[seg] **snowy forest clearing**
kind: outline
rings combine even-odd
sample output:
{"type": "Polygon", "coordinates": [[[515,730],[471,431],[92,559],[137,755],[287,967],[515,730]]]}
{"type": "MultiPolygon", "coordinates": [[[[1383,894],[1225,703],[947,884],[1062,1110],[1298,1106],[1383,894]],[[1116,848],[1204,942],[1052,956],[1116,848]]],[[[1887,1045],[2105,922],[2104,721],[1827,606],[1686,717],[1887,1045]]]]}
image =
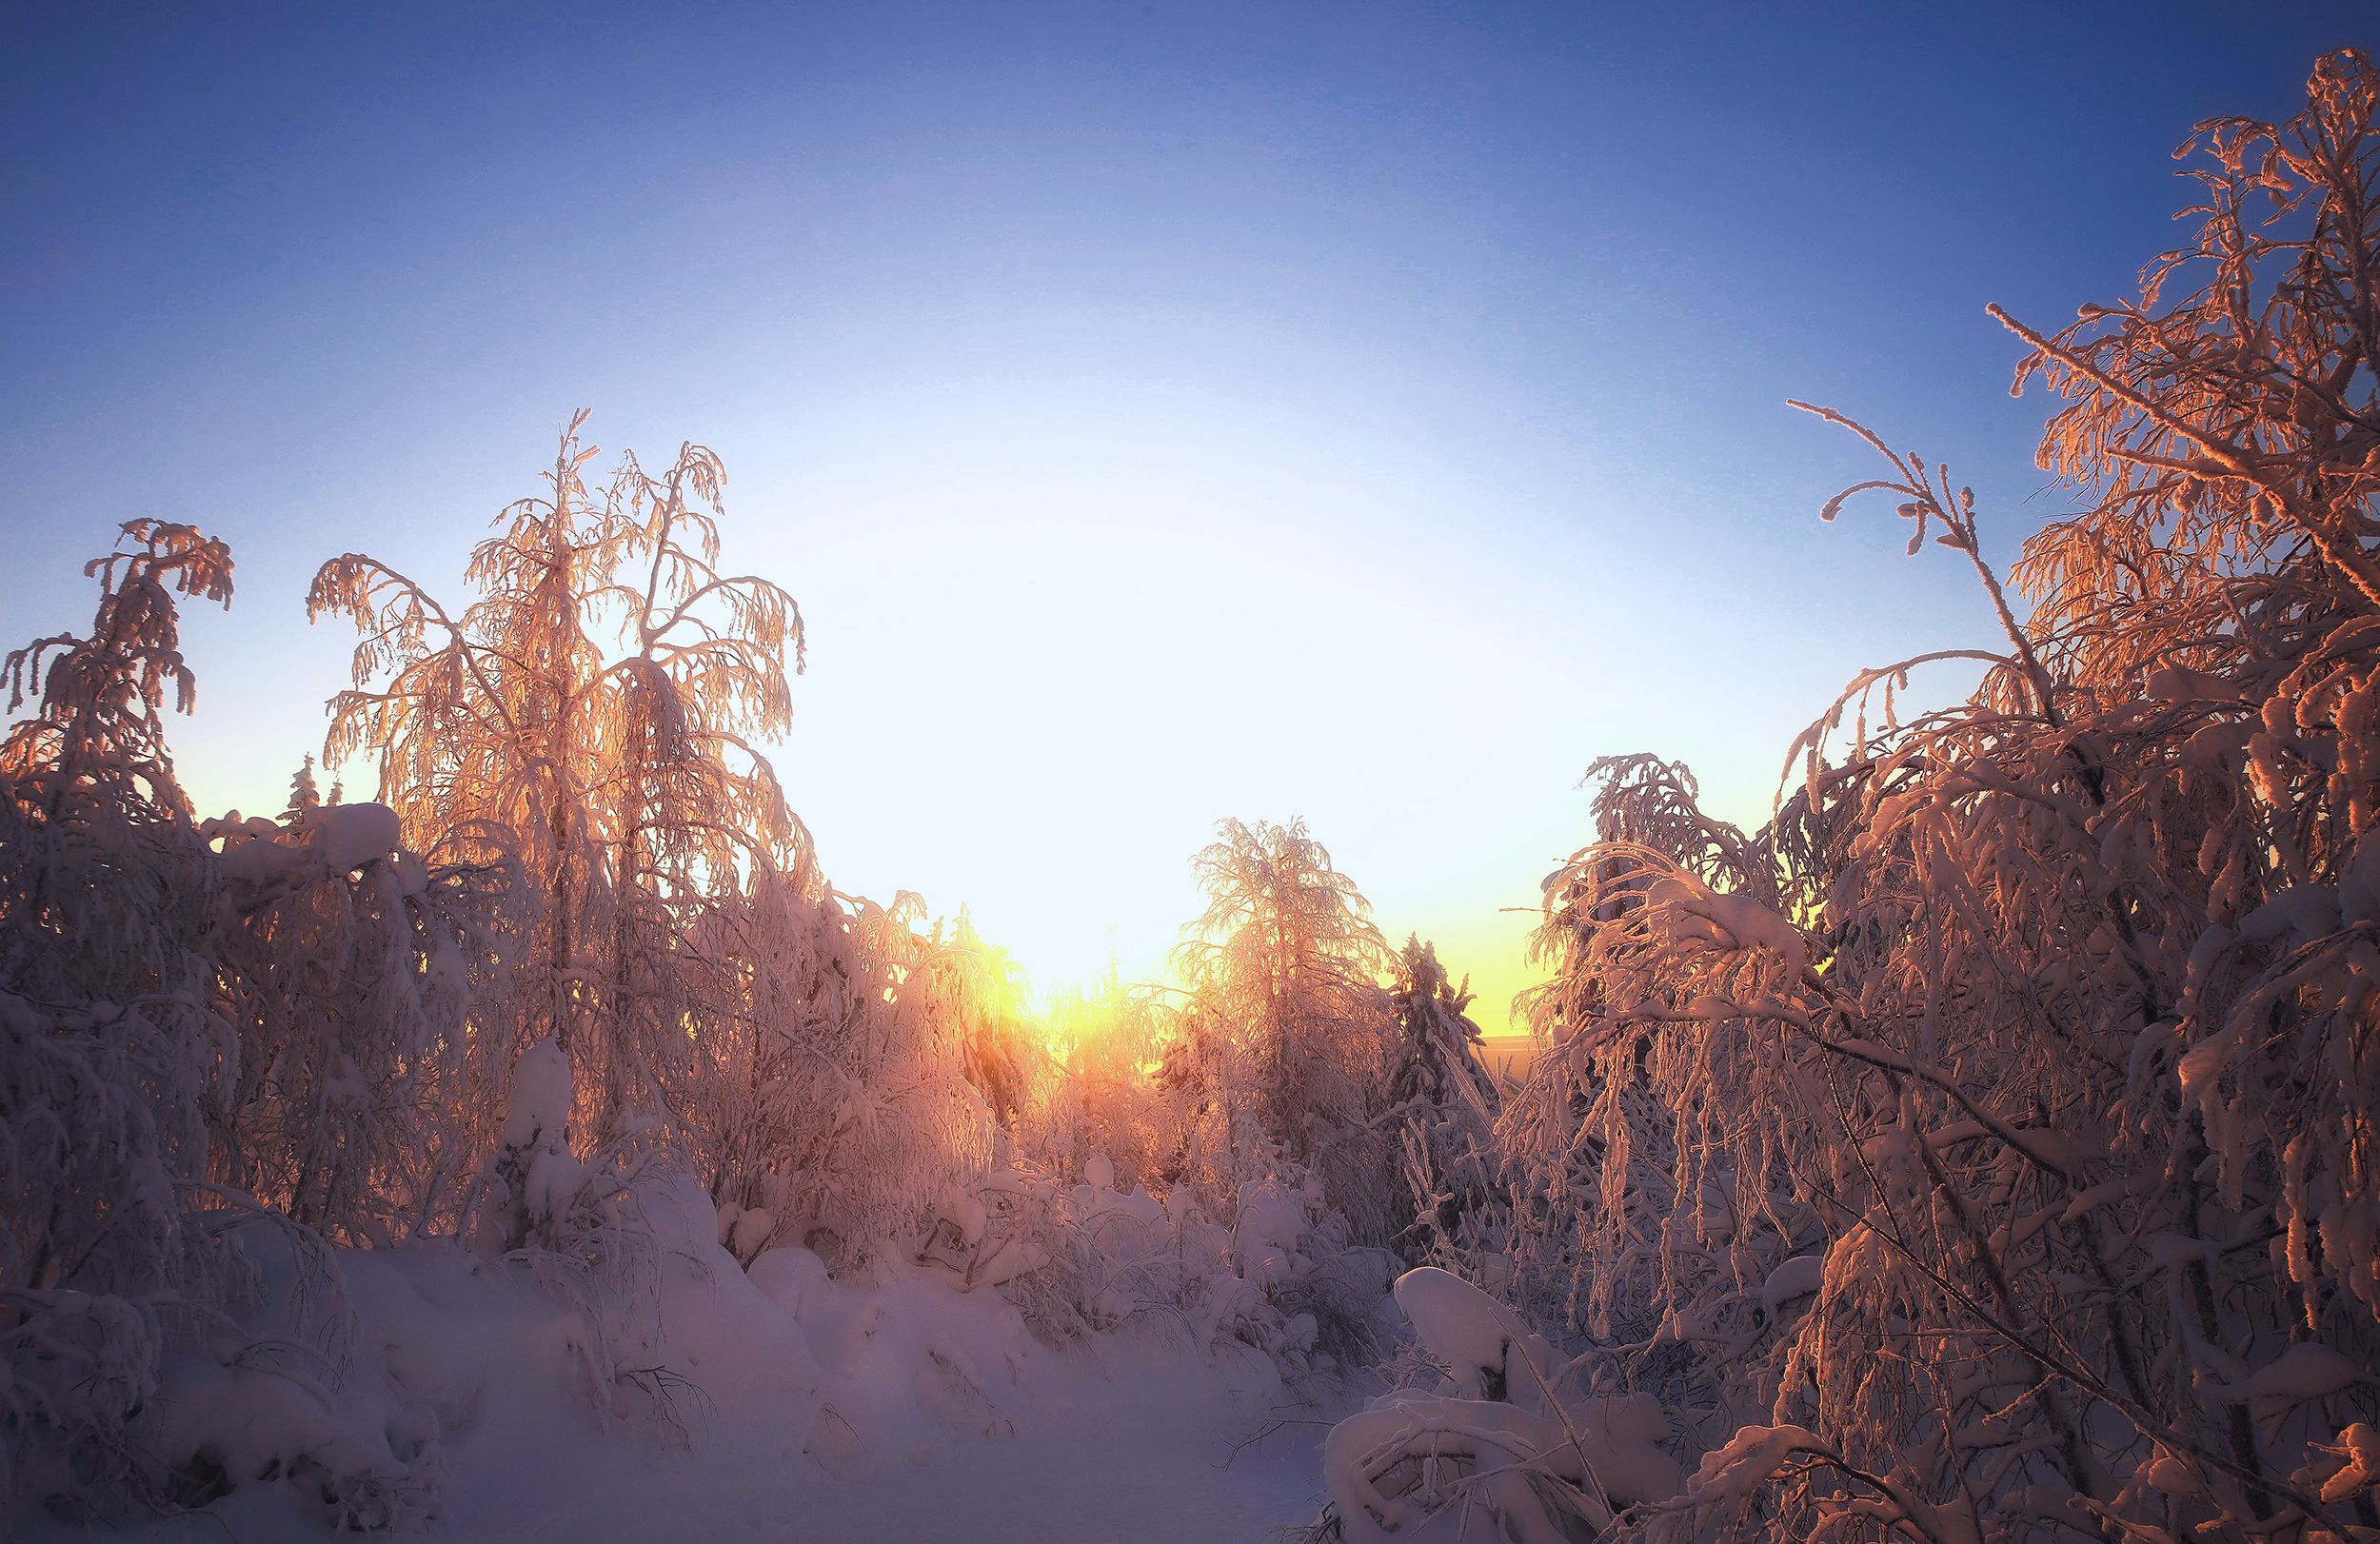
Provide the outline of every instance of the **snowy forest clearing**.
{"type": "Polygon", "coordinates": [[[169,715],[195,705],[180,607],[230,602],[232,552],[194,525],[141,518],[84,571],[99,591],[89,631],[34,638],[1,665],[19,719],[0,756],[0,1526],[58,1540],[93,1532],[290,1541],[356,1529],[474,1538],[1225,1539],[1282,1529],[1334,1544],[1709,1542],[2380,1544],[2380,68],[2350,49],[2322,56],[2295,118],[2210,121],[2182,153],[2202,197],[2135,298],[2049,335],[1994,309],[2057,403],[2039,454],[2084,507],[2035,531],[2002,582],[1972,488],[1838,410],[1796,403],[1883,463],[1820,512],[1888,493],[1908,547],[1973,581],[1981,638],[1863,670],[1794,742],[1769,820],[1750,831],[1709,813],[1686,766],[1640,752],[1591,763],[1593,838],[1543,881],[1526,1067],[1492,1072],[1465,986],[1417,935],[1398,948],[1305,822],[1223,820],[1191,863],[1202,901],[1160,981],[1106,980],[1035,1009],[1006,952],[905,890],[884,904],[836,889],[762,746],[786,736],[808,633],[788,590],[723,564],[724,463],[690,442],[659,472],[563,431],[541,493],[506,505],[452,598],[361,552],[322,563],[307,605],[356,633],[326,752],[376,772],[375,800],[324,796],[309,758],[278,815],[198,818],[167,747],[169,715]],[[1963,700],[1913,710],[1911,674],[1949,660],[1981,678],[1963,700]]]}
{"type": "Polygon", "coordinates": [[[1298,1421],[1265,1435],[1235,1402],[1197,1393],[1206,1369],[1178,1365],[1158,1375],[1194,1386],[1089,1389],[1073,1408],[1056,1408],[1012,1442],[946,1450],[910,1475],[880,1484],[843,1483],[820,1492],[803,1510],[824,1538],[943,1538],[1044,1540],[1051,1544],[1211,1544],[1226,1540],[1266,1541],[1281,1526],[1305,1526],[1318,1514],[1321,1430],[1309,1408],[1291,1413],[1298,1421]]]}
{"type": "MultiPolygon", "coordinates": [[[[452,1248],[432,1244],[343,1262],[356,1309],[345,1422],[368,1446],[352,1399],[374,1388],[388,1429],[403,1427],[409,1406],[429,1406],[435,1451],[410,1453],[408,1481],[436,1481],[436,1511],[414,1518],[433,1534],[498,1544],[601,1540],[922,1538],[1084,1544],[1250,1542],[1312,1520],[1319,1507],[1319,1452],[1332,1402],[1291,1399],[1263,1357],[1247,1352],[1208,1361],[1164,1320],[1068,1349],[1034,1343],[1001,1296],[962,1294],[943,1271],[893,1266],[874,1291],[843,1290],[810,1274],[810,1257],[744,1274],[725,1250],[685,1237],[664,1218],[669,1247],[651,1357],[672,1370],[665,1400],[622,1407],[601,1426],[589,1408],[578,1317],[452,1248]]],[[[322,1415],[288,1380],[269,1375],[242,1380],[207,1404],[208,1435],[232,1465],[261,1470],[305,1450],[327,1455],[322,1415]]],[[[324,1537],[323,1507],[300,1485],[245,1487],[206,1511],[123,1529],[123,1540],[288,1544],[324,1537]]],[[[30,1537],[59,1542],[89,1535],[77,1528],[35,1526],[30,1537]]]]}
{"type": "MultiPolygon", "coordinates": [[[[987,1544],[1211,1544],[1267,1540],[1279,1526],[1309,1524],[1319,1510],[1322,1429],[1312,1407],[1291,1409],[1293,1422],[1274,1430],[1259,1397],[1231,1389],[1209,1367],[1155,1350],[1113,1371],[1087,1356],[1054,1356],[1009,1396],[1017,1430],[1002,1438],[937,1433],[883,1458],[855,1457],[833,1474],[801,1447],[814,1407],[802,1397],[755,1397],[736,1411],[717,1410],[686,1448],[662,1451],[636,1435],[599,1437],[579,1428],[580,1408],[550,1408],[536,1437],[503,1432],[452,1446],[444,1486],[446,1516],[430,1534],[492,1544],[566,1544],[577,1541],[962,1539],[987,1544]]],[[[261,1491],[199,1514],[122,1530],[124,1544],[202,1544],[230,1536],[246,1544],[312,1544],[325,1536],[319,1518],[261,1491]]],[[[74,1530],[44,1529],[30,1536],[60,1543],[90,1536],[74,1530]]]]}
{"type": "MultiPolygon", "coordinates": [[[[1012,1439],[943,1448],[900,1471],[826,1479],[797,1459],[754,1469],[723,1450],[715,1456],[688,1455],[678,1460],[630,1460],[583,1490],[573,1485],[568,1503],[517,1521],[508,1514],[527,1508],[493,1497],[479,1509],[462,1485],[458,1505],[487,1523],[456,1534],[495,1544],[551,1544],[598,1536],[627,1541],[682,1539],[950,1539],[1023,1544],[1195,1544],[1266,1539],[1284,1522],[1302,1525],[1318,1511],[1319,1432],[1296,1426],[1234,1452],[1248,1431],[1244,1416],[1207,1412],[1201,1419],[1169,1408],[1174,1395],[1154,1391],[1066,1411],[1053,1408],[1012,1439]]],[[[153,1536],[220,1537],[219,1532],[201,1527],[153,1536]]],[[[749,1463],[762,1465],[769,1454],[756,1443],[749,1463]]]]}

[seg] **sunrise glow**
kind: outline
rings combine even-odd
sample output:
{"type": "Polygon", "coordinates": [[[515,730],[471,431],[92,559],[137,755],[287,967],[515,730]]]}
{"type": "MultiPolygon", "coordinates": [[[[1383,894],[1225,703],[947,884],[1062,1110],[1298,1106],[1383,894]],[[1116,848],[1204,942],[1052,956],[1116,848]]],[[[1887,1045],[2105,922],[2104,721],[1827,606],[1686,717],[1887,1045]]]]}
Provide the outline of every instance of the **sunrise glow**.
{"type": "Polygon", "coordinates": [[[10,468],[0,710],[0,1541],[303,1544],[367,1534],[513,1544],[2380,1544],[2380,74],[2370,2],[1952,7],[1034,1],[488,6],[19,7],[0,49],[0,443],[10,468]]]}

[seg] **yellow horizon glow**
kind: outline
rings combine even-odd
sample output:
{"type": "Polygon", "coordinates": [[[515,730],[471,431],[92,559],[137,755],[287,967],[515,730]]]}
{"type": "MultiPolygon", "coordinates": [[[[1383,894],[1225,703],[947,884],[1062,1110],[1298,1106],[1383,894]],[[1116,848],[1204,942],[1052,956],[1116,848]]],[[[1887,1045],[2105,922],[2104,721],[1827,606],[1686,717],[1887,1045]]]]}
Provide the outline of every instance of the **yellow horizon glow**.
{"type": "MultiPolygon", "coordinates": [[[[1376,453],[1359,468],[1288,424],[1250,425],[1207,404],[1123,412],[1062,392],[1029,403],[945,402],[926,422],[856,406],[826,471],[765,437],[707,434],[729,466],[721,566],[783,583],[809,622],[809,671],[794,683],[794,731],[768,752],[837,888],[883,900],[914,889],[943,918],[966,908],[986,942],[1008,949],[1027,976],[1034,1009],[1107,978],[1162,982],[1182,926],[1201,910],[1190,865],[1220,820],[1304,820],[1367,898],[1392,947],[1418,933],[1478,995],[1473,1017],[1489,1032],[1509,1030],[1538,876],[1578,842],[1575,752],[1556,742],[1530,756],[1482,755],[1473,724],[1522,723],[1564,686],[1565,663],[1544,656],[1501,575],[1444,514],[1479,497],[1455,467],[1376,453]]],[[[202,732],[184,762],[202,808],[276,809],[300,756],[319,746],[318,703],[344,685],[351,631],[327,624],[301,633],[260,683],[252,659],[205,659],[217,618],[193,615],[187,624],[208,704],[277,692],[277,734],[202,732]]],[[[520,476],[452,515],[444,558],[392,547],[388,556],[452,606],[468,604],[462,561],[486,515],[533,487],[539,445],[522,445],[520,476]]],[[[645,426],[597,412],[586,432],[612,457],[659,443],[645,426]]],[[[348,766],[349,798],[373,794],[368,769],[348,766]]]]}

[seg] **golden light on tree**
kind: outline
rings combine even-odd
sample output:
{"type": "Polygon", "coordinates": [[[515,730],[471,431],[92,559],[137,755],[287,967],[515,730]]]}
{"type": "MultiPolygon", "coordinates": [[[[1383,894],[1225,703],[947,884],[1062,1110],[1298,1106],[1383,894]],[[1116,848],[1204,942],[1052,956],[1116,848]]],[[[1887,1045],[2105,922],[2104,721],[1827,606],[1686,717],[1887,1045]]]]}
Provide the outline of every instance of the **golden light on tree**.
{"type": "Polygon", "coordinates": [[[308,595],[309,611],[351,616],[363,637],[354,659],[356,687],[334,702],[328,755],[374,754],[383,790],[409,826],[447,842],[496,841],[525,867],[537,899],[525,1028],[541,1028],[576,1062],[599,1129],[610,1133],[633,1106],[651,1106],[684,1069],[670,1024],[684,1022],[706,989],[666,962],[681,946],[679,919],[756,871],[784,871],[798,888],[818,885],[807,839],[751,737],[781,736],[791,726],[787,662],[799,669],[803,638],[799,608],[779,585],[717,570],[724,468],[710,450],[688,444],[659,478],[628,455],[596,495],[580,471],[600,451],[579,444],[583,410],[565,432],[548,478],[549,495],[509,505],[467,572],[482,596],[454,616],[411,580],[358,553],[326,564],[308,595]]]}

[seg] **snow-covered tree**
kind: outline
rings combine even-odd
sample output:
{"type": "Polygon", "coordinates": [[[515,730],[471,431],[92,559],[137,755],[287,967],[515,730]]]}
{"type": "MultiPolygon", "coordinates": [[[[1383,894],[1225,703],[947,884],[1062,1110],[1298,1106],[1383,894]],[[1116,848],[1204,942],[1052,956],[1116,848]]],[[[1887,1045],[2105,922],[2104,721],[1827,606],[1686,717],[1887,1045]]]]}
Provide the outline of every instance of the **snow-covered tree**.
{"type": "Polygon", "coordinates": [[[303,777],[286,821],[194,822],[164,745],[164,703],[189,708],[195,684],[180,652],[175,592],[228,603],[229,552],[188,526],[138,520],[115,553],[89,565],[103,591],[91,634],[43,639],[8,658],[13,705],[39,699],[0,749],[0,1516],[36,1499],[71,1517],[200,1500],[267,1474],[300,1481],[333,1520],[370,1526],[418,1519],[432,1478],[417,1441],[357,1435],[346,1419],[343,1289],[316,1225],[337,1225],[358,1239],[420,1226],[438,1199],[424,1180],[452,1118],[447,1089],[423,1106],[425,1040],[461,1036],[462,949],[486,946],[471,923],[489,915],[470,878],[430,870],[398,850],[395,816],[384,806],[325,806],[303,777]]]}
{"type": "Polygon", "coordinates": [[[857,1263],[925,1226],[932,1204],[988,1161],[994,1113],[968,1076],[968,1048],[982,1028],[958,982],[984,967],[960,940],[927,924],[924,901],[905,892],[888,908],[831,892],[812,896],[780,876],[766,876],[706,912],[693,941],[742,983],[729,1008],[696,1041],[701,1097],[690,1105],[698,1165],[720,1210],[724,1239],[746,1261],[771,1243],[807,1244],[840,1264],[857,1263]]]}
{"type": "Polygon", "coordinates": [[[1542,943],[1559,975],[1534,1002],[1543,1053],[1502,1123],[1509,1158],[1537,1194],[1528,1263],[1568,1276],[1571,1332],[1595,1339],[1597,1386],[1657,1388],[1706,1450],[1685,1497],[1654,1530],[1793,1537],[2346,1537],[2373,1525],[2374,1474],[2356,1455],[2380,1409],[2380,1222],[2371,1184],[2380,1046],[2372,1027],[2380,803],[2380,73],[2351,49],[2319,61],[2306,111],[2284,125],[2215,120],[2190,146],[2192,240],[2149,267],[2140,295],[2049,336],[2003,317],[2033,349],[2019,375],[2061,395],[2041,456],[2086,505],[2028,541],[2015,579],[2034,608],[2023,618],[1985,555],[1973,496],[1935,466],[1835,414],[1888,464],[1827,507],[1872,489],[1973,574],[1998,638],[1863,674],[1794,747],[1795,780],[1771,825],[1750,840],[1700,817],[1680,780],[1637,775],[1602,809],[1601,836],[1550,881],[1542,943]],[[1945,658],[1981,664],[1982,685],[1950,708],[1905,714],[1909,672],[1945,658]]]}
{"type": "Polygon", "coordinates": [[[467,574],[483,597],[458,616],[412,580],[360,553],[324,564],[307,594],[308,616],[347,615],[362,635],[353,658],[354,687],[333,699],[327,753],[334,762],[367,752],[376,759],[381,796],[420,841],[467,841],[518,860],[536,902],[532,948],[506,996],[519,1044],[545,1035],[568,1050],[583,1035],[585,920],[600,877],[600,839],[581,793],[596,751],[596,713],[586,701],[604,663],[588,604],[607,584],[621,537],[589,498],[579,468],[598,451],[576,442],[583,412],[565,433],[549,477],[550,497],[520,501],[499,517],[504,532],[477,548],[467,574]]]}
{"type": "Polygon", "coordinates": [[[1126,1186],[1162,1184],[1165,1158],[1179,1147],[1181,1114],[1154,1075],[1177,1018],[1161,987],[1124,981],[1115,970],[1089,991],[1061,994],[1052,1002],[1041,1025],[1050,1050],[1027,1117],[1024,1147],[1039,1162],[1069,1174],[1081,1173],[1093,1158],[1105,1158],[1110,1178],[1126,1186]]]}
{"type": "Polygon", "coordinates": [[[1250,1158],[1235,1129],[1238,1114],[1251,1114],[1255,1131],[1301,1164],[1319,1168],[1331,1199],[1371,1242],[1384,1241],[1402,1224],[1384,1176],[1393,1165],[1391,1141],[1372,1122],[1384,1095],[1392,1019],[1378,981],[1392,956],[1369,917],[1369,904],[1299,821],[1284,826],[1227,820],[1193,865],[1208,904],[1175,952],[1175,964],[1192,996],[1180,1059],[1194,1067],[1216,1129],[1211,1151],[1235,1153],[1233,1175],[1250,1158]]]}
{"type": "Polygon", "coordinates": [[[1499,1195],[1493,1133],[1501,1095],[1480,1057],[1480,1032],[1464,1011],[1472,1000],[1467,981],[1458,987],[1450,980],[1432,945],[1410,936],[1398,960],[1393,1003],[1398,1031],[1387,1088],[1387,1108],[1401,1144],[1410,1219],[1398,1241],[1399,1251],[1417,1261],[1458,1257],[1458,1251],[1505,1242],[1498,1221],[1499,1195]]]}
{"type": "Polygon", "coordinates": [[[1504,1538],[1518,1544],[1562,1544],[1603,1536],[1635,1508],[1637,1517],[1676,1496],[1684,1475],[1665,1446],[1672,1433],[1660,1404],[1643,1394],[1583,1396],[1569,1384],[1571,1373],[1547,1341],[1500,1302],[1453,1273],[1427,1266],[1405,1273],[1395,1284],[1394,1297],[1413,1327],[1421,1361],[1411,1380],[1335,1425],[1324,1446],[1327,1534],[1356,1544],[1381,1544],[1429,1529],[1431,1536],[1504,1538]]]}
{"type": "Polygon", "coordinates": [[[684,945],[686,930],[706,901],[759,869],[782,869],[815,888],[808,841],[752,740],[788,727],[787,656],[798,669],[803,635],[798,608],[779,585],[717,569],[723,467],[712,451],[689,444],[658,478],[628,456],[599,492],[588,489],[580,469],[598,451],[578,442],[583,411],[564,433],[545,495],[511,505],[467,571],[481,595],[457,616],[411,580],[359,553],[325,564],[308,597],[310,613],[351,616],[363,636],[354,657],[355,687],[333,701],[330,755],[374,754],[385,797],[420,840],[492,847],[519,861],[534,902],[532,947],[507,996],[519,1041],[550,1037],[573,1059],[579,1114],[592,1138],[617,1138],[684,1115],[693,1063],[684,1026],[720,1012],[733,986],[684,945]]]}
{"type": "Polygon", "coordinates": [[[217,883],[164,742],[166,703],[188,710],[195,682],[181,654],[176,594],[228,604],[232,584],[228,548],[188,526],[146,519],[126,524],[118,549],[86,567],[102,588],[90,633],[37,639],[5,661],[11,708],[34,704],[0,745],[0,1507],[37,1498],[103,1511],[133,1496],[161,1495],[166,1476],[143,1457],[137,1423],[157,1396],[172,1335],[196,1329],[239,1286],[239,1259],[204,1217],[209,1119],[221,1107],[237,1052],[236,1032],[218,1008],[212,956],[219,923],[217,883]]]}
{"type": "Polygon", "coordinates": [[[589,696],[602,712],[596,730],[607,745],[587,769],[586,797],[605,816],[610,918],[609,972],[597,1002],[609,1036],[603,1123],[614,1129],[630,1109],[682,1108],[699,1095],[690,1083],[687,1024],[703,1025],[729,984],[685,946],[687,921],[709,901],[753,872],[784,871],[803,889],[818,886],[808,835],[788,807],[771,765],[751,741],[783,734],[792,723],[787,661],[799,669],[805,636],[796,603],[782,587],[753,576],[722,575],[717,565],[724,467],[708,449],[689,445],[658,479],[628,456],[605,489],[605,525],[619,544],[610,586],[588,598],[589,607],[621,615],[628,651],[599,675],[589,696]]]}
{"type": "Polygon", "coordinates": [[[44,999],[82,993],[120,1000],[201,990],[207,974],[199,952],[214,922],[205,856],[165,741],[166,703],[187,713],[195,703],[195,680],[181,653],[175,593],[229,604],[232,566],[228,547],[189,526],[143,519],[126,524],[118,549],[86,566],[102,589],[89,637],[61,635],[36,640],[10,654],[4,665],[11,711],[35,704],[0,745],[0,771],[10,782],[12,817],[23,828],[5,853],[10,874],[0,960],[11,987],[44,999]]]}
{"type": "Polygon", "coordinates": [[[395,812],[381,804],[321,803],[307,767],[293,783],[290,808],[277,821],[231,815],[203,823],[202,834],[219,843],[235,923],[223,941],[225,1009],[240,1028],[240,1067],[216,1144],[215,1177],[281,1209],[297,1223],[352,1241],[379,1241],[456,1226],[468,1180],[488,1149],[505,1070],[492,1054],[493,1035],[472,1029],[466,1016],[474,989],[497,980],[510,961],[510,866],[440,861],[405,850],[395,812]]]}

